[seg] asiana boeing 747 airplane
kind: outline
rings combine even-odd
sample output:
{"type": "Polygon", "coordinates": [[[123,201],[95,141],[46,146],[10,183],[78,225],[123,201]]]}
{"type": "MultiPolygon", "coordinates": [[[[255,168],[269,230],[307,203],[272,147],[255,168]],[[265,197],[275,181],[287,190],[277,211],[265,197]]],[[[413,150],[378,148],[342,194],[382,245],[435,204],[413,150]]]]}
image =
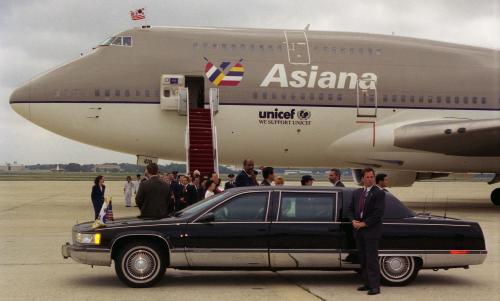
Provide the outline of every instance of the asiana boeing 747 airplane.
{"type": "MultiPolygon", "coordinates": [[[[416,181],[445,175],[455,172],[483,172],[496,174],[490,183],[500,182],[500,51],[496,50],[406,37],[354,33],[298,30],[227,28],[189,28],[144,26],[124,31],[104,41],[89,53],[33,79],[12,93],[9,103],[15,111],[33,123],[66,137],[95,146],[137,155],[139,162],[162,159],[187,161],[189,170],[212,171],[218,168],[218,163],[238,164],[248,156],[263,165],[282,166],[350,167],[359,182],[359,168],[368,166],[388,171],[393,185],[407,186],[416,181]]],[[[500,187],[491,193],[491,202],[500,206],[500,187]]]]}

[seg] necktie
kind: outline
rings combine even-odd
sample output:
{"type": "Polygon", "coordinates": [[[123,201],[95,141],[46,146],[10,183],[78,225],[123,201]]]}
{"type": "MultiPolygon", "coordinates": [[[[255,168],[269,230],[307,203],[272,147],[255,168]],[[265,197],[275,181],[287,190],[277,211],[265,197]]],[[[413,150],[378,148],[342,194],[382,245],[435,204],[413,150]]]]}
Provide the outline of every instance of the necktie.
{"type": "Polygon", "coordinates": [[[364,188],[359,200],[359,215],[361,219],[363,216],[363,212],[365,204],[366,194],[366,188],[364,188]]]}

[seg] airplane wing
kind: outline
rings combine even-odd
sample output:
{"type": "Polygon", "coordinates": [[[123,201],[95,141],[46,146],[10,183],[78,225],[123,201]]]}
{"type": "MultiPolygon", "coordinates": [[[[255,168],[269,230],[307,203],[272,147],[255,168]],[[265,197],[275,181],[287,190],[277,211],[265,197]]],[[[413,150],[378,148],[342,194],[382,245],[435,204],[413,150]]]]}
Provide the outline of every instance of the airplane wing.
{"type": "Polygon", "coordinates": [[[395,136],[394,145],[398,147],[440,153],[448,155],[485,157],[490,156],[500,156],[500,119],[484,119],[482,120],[449,120],[429,121],[416,123],[405,125],[395,129],[395,136]]]}

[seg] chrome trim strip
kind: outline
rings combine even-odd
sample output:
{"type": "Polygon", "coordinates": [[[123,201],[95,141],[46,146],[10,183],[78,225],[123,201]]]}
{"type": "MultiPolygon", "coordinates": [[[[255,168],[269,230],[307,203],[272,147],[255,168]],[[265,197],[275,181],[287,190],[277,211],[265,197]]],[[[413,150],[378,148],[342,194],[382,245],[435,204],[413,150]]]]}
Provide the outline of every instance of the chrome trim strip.
{"type": "Polygon", "coordinates": [[[303,221],[277,221],[272,223],[277,224],[311,224],[342,224],[342,222],[321,222],[303,221]]]}
{"type": "MultiPolygon", "coordinates": [[[[193,221],[188,223],[189,224],[195,223],[202,217],[209,212],[218,207],[221,206],[227,202],[238,196],[245,194],[254,193],[256,192],[265,193],[265,191],[259,190],[251,190],[247,191],[241,192],[240,193],[233,195],[232,196],[213,206],[201,214],[194,220],[193,221]]],[[[269,198],[270,192],[268,192],[268,207],[269,205],[269,198]]]]}
{"type": "Polygon", "coordinates": [[[236,222],[218,222],[202,223],[194,222],[189,224],[198,224],[196,225],[203,224],[236,224],[269,224],[272,222],[243,222],[245,221],[238,222],[234,221],[236,222]]]}
{"type": "Polygon", "coordinates": [[[122,226],[109,228],[103,227],[104,228],[99,228],[98,231],[113,230],[118,229],[129,228],[144,227],[148,227],[167,226],[179,226],[185,223],[173,223],[175,224],[170,223],[168,224],[160,224],[142,225],[138,225],[122,226]]]}
{"type": "Polygon", "coordinates": [[[281,207],[282,196],[282,192],[280,189],[279,194],[279,198],[277,211],[276,216],[275,222],[278,222],[279,220],[280,211],[281,207]]]}
{"type": "MultiPolygon", "coordinates": [[[[455,224],[434,224],[416,223],[399,223],[383,222],[384,225],[408,225],[427,226],[443,226],[462,227],[471,227],[471,225],[455,224]]],[[[351,222],[348,222],[344,221],[339,223],[346,224],[351,224],[351,222]]]]}
{"type": "Polygon", "coordinates": [[[269,252],[272,253],[336,253],[341,251],[341,249],[270,249],[269,252]]]}
{"type": "Polygon", "coordinates": [[[187,248],[186,247],[185,252],[194,253],[255,253],[268,252],[268,248],[254,249],[233,248],[187,248]]]}
{"type": "Polygon", "coordinates": [[[271,196],[271,191],[269,191],[268,194],[267,207],[265,217],[265,222],[268,222],[268,215],[270,206],[271,196]]]}

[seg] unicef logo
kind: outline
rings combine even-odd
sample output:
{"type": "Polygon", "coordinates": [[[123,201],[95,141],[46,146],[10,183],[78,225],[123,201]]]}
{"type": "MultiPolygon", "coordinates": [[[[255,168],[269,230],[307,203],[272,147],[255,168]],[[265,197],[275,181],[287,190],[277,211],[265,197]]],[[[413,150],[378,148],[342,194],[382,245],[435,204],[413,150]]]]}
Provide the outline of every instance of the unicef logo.
{"type": "Polygon", "coordinates": [[[301,120],[306,120],[310,119],[311,116],[311,112],[310,111],[305,109],[301,109],[298,113],[298,118],[301,120]]]}

